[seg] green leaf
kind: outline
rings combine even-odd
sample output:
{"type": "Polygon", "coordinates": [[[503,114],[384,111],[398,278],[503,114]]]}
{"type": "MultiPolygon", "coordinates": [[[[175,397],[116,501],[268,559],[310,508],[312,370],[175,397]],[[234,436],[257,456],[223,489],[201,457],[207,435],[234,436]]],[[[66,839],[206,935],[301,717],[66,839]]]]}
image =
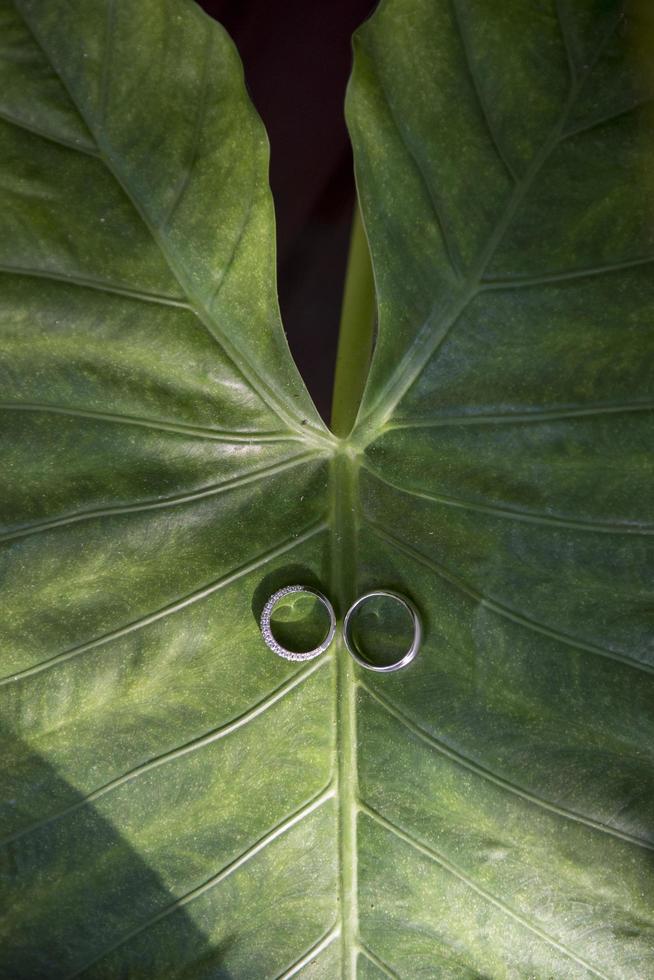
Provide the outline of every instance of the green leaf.
{"type": "Polygon", "coordinates": [[[246,97],[237,56],[223,32],[190,3],[2,3],[0,265],[2,269],[2,672],[0,704],[4,743],[2,834],[3,908],[1,975],[14,978],[67,977],[88,967],[88,975],[162,977],[184,970],[258,977],[297,960],[333,920],[336,850],[322,839],[333,833],[332,744],[330,665],[321,662],[299,671],[263,646],[251,605],[263,582],[292,569],[301,582],[310,568],[317,579],[326,545],[325,456],[334,440],[325,431],[293,366],[280,325],[274,283],[274,235],[265,134],[246,97]],[[312,892],[310,906],[303,901],[301,882],[312,892]]]}
{"type": "MultiPolygon", "coordinates": [[[[364,221],[372,252],[379,320],[372,364],[354,432],[338,441],[321,423],[290,359],[279,320],[265,137],[245,94],[238,59],[223,32],[186,0],[1,0],[0,5],[0,292],[2,486],[2,881],[6,894],[0,974],[9,977],[529,977],[646,977],[654,971],[652,605],[653,222],[646,196],[652,134],[649,84],[630,55],[643,24],[615,2],[488,2],[387,0],[357,35],[348,107],[364,221]],[[276,587],[297,582],[319,585],[343,612],[357,593],[379,585],[411,596],[426,622],[424,647],[410,669],[383,676],[359,671],[341,647],[300,668],[270,654],[258,635],[257,614],[276,587]]],[[[344,430],[363,372],[343,354],[337,421],[344,430]]],[[[345,315],[342,349],[366,350],[367,327],[345,315]]]]}

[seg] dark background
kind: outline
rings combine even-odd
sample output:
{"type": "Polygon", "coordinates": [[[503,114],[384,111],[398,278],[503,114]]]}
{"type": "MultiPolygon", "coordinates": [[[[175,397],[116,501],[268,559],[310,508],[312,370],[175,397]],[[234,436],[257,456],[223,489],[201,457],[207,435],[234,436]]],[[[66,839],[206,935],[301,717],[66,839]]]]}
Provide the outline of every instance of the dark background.
{"type": "Polygon", "coordinates": [[[351,221],[355,198],[352,157],[343,111],[346,85],[351,69],[351,34],[372,11],[375,2],[359,0],[200,0],[201,6],[227,29],[239,50],[250,95],[266,127],[271,145],[270,181],[276,209],[278,254],[278,284],[282,317],[293,356],[323,418],[329,420],[338,329],[351,221]]]}

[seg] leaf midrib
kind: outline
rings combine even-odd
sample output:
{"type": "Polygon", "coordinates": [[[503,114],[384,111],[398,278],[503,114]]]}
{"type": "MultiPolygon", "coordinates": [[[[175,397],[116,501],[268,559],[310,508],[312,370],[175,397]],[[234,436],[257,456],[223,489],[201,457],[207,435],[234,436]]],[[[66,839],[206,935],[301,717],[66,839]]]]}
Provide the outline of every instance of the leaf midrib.
{"type": "MultiPolygon", "coordinates": [[[[356,728],[356,678],[354,664],[340,637],[336,654],[335,710],[337,734],[337,795],[339,815],[338,839],[340,902],[340,912],[342,928],[341,959],[342,980],[350,980],[356,976],[358,924],[357,838],[358,791],[356,728]]],[[[337,612],[341,618],[357,594],[357,576],[358,469],[360,460],[343,450],[332,458],[330,479],[331,577],[331,593],[338,606],[337,612]]]]}

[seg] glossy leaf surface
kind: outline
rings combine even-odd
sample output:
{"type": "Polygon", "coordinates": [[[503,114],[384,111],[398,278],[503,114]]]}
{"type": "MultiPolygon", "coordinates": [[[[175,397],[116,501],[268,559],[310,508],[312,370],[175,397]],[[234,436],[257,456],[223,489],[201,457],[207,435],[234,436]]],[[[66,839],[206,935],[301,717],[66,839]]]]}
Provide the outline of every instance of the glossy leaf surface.
{"type": "Polygon", "coordinates": [[[244,93],[238,60],[221,30],[187,2],[18,2],[0,5],[0,221],[3,483],[2,579],[3,883],[8,892],[1,971],[7,977],[560,977],[646,977],[654,969],[652,625],[653,224],[645,188],[651,149],[647,82],[628,55],[640,22],[613,3],[453,3],[449,0],[387,0],[358,34],[348,113],[380,307],[377,344],[356,428],[338,442],[322,427],[290,359],[277,313],[265,139],[244,93]],[[381,584],[411,595],[425,617],[426,640],[417,662],[403,673],[361,676],[342,649],[299,669],[268,652],[257,631],[258,610],[275,587],[297,581],[319,584],[343,611],[356,593],[381,584]]]}

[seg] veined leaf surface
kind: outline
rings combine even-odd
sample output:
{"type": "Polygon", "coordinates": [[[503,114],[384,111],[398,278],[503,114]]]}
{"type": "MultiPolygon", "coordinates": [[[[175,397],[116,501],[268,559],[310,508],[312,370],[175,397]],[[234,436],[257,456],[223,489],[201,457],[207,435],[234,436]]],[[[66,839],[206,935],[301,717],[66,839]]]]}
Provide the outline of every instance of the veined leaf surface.
{"type": "Polygon", "coordinates": [[[274,285],[274,235],[264,134],[245,95],[238,59],[221,29],[186,1],[5,0],[0,7],[0,226],[3,481],[2,577],[3,883],[8,893],[0,968],[6,977],[582,977],[643,978],[654,971],[652,855],[654,842],[652,591],[653,225],[647,198],[649,91],[628,53],[640,21],[618,4],[387,0],[358,34],[348,113],[380,307],[376,347],[357,423],[349,438],[337,441],[321,423],[291,361],[280,324],[274,285]],[[303,669],[274,657],[260,641],[256,597],[292,580],[320,582],[342,611],[358,592],[381,584],[411,595],[423,614],[427,637],[416,664],[396,675],[361,675],[341,647],[303,669]]]}

